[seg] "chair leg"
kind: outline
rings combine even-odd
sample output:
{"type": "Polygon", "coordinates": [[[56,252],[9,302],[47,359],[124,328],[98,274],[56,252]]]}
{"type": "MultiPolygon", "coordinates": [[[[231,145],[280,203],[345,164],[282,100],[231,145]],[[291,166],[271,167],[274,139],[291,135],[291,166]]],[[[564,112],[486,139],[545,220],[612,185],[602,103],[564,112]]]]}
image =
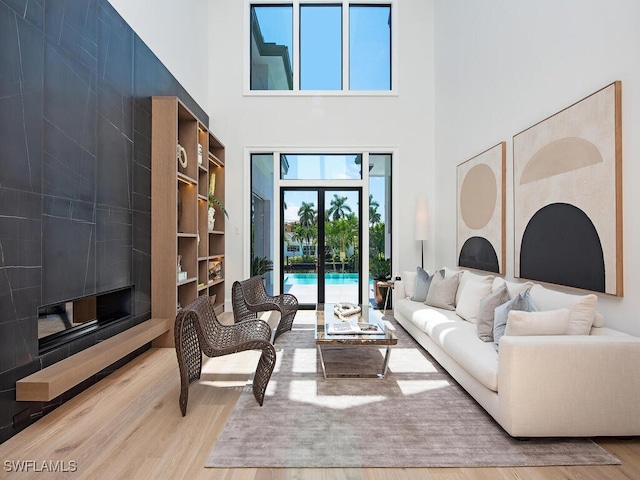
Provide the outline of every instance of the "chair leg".
{"type": "Polygon", "coordinates": [[[262,353],[260,358],[254,375],[253,386],[253,390],[254,396],[261,407],[263,405],[264,397],[268,383],[275,366],[276,354],[274,347],[270,344],[265,344],[262,349],[262,353]]]}
{"type": "Polygon", "coordinates": [[[292,326],[296,313],[296,311],[292,311],[282,316],[276,330],[273,340],[274,341],[282,334],[291,330],[292,326]]]}
{"type": "Polygon", "coordinates": [[[181,411],[183,418],[186,414],[189,389],[190,384],[197,380],[201,377],[202,365],[202,355],[193,318],[179,315],[176,321],[174,332],[176,354],[179,367],[181,386],[179,401],[181,411]]]}
{"type": "Polygon", "coordinates": [[[189,386],[187,382],[186,386],[184,381],[181,381],[181,390],[179,399],[179,403],[182,416],[186,416],[186,411],[188,400],[188,394],[189,386]]]}

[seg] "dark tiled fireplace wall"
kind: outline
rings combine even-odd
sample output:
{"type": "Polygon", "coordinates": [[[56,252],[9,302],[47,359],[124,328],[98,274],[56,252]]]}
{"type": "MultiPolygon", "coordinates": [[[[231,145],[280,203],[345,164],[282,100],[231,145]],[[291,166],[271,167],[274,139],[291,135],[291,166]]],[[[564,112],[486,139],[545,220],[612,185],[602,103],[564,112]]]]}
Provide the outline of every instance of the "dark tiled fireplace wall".
{"type": "Polygon", "coordinates": [[[142,352],[145,347],[51,402],[15,402],[15,381],[150,318],[151,124],[151,95],[176,95],[205,123],[209,122],[206,114],[106,0],[0,0],[0,443],[142,352]],[[132,318],[84,337],[44,355],[38,355],[37,307],[43,305],[103,292],[131,285],[134,290],[132,318]]]}

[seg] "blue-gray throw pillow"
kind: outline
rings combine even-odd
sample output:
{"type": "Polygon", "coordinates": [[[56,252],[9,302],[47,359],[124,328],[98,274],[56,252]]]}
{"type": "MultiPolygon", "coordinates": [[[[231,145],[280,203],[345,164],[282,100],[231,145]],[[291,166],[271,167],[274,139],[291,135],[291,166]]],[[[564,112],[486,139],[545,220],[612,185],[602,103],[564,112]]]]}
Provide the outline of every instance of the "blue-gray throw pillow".
{"type": "MultiPolygon", "coordinates": [[[[421,302],[425,302],[433,276],[420,267],[417,267],[417,273],[415,282],[414,293],[410,300],[421,302]]],[[[444,269],[439,272],[444,276],[444,269]]]]}
{"type": "Polygon", "coordinates": [[[493,336],[494,344],[496,351],[498,351],[500,338],[503,336],[505,331],[510,310],[516,310],[528,312],[534,312],[538,311],[529,293],[529,288],[516,296],[512,299],[495,308],[493,336]]]}

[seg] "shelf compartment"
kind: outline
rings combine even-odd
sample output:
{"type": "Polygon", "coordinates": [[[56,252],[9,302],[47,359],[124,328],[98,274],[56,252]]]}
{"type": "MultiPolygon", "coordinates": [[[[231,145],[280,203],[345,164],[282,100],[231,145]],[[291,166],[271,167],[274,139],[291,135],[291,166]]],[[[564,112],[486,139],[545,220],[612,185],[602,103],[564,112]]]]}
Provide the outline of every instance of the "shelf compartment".
{"type": "Polygon", "coordinates": [[[197,199],[196,192],[197,186],[194,184],[189,184],[181,182],[178,182],[177,195],[177,232],[184,233],[197,233],[197,199]]]}

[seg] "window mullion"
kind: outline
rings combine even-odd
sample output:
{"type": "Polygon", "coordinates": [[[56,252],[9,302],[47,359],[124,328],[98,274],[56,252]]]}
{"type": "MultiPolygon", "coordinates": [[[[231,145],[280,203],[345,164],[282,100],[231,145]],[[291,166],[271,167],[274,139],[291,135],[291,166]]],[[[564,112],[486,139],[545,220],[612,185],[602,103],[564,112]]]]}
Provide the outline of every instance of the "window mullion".
{"type": "Polygon", "coordinates": [[[343,0],[342,7],[342,90],[349,90],[349,2],[343,0]]]}
{"type": "Polygon", "coordinates": [[[293,0],[293,50],[294,49],[292,63],[293,61],[293,91],[300,91],[300,17],[300,0],[293,0]]]}

